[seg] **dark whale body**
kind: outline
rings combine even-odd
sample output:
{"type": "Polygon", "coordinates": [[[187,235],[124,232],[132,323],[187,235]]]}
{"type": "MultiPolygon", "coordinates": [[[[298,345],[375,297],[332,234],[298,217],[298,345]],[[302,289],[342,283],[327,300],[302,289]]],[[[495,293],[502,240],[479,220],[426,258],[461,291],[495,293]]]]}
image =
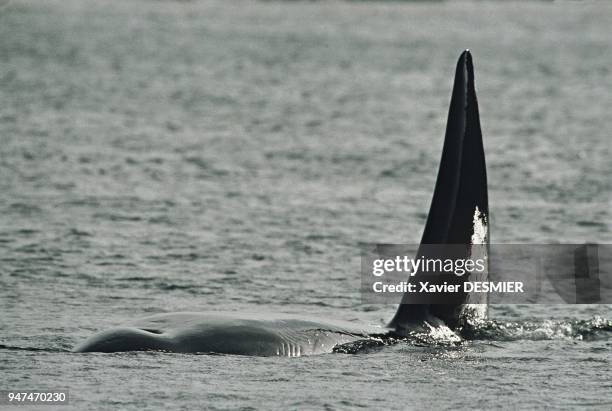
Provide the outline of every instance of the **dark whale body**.
{"type": "Polygon", "coordinates": [[[159,350],[188,353],[217,353],[268,356],[287,356],[291,357],[331,352],[335,346],[366,339],[382,330],[374,328],[360,328],[350,323],[336,323],[330,324],[314,320],[275,315],[210,312],[211,313],[180,313],[160,314],[141,319],[133,323],[96,334],[75,349],[80,352],[90,351],[105,352],[147,350],[159,350]]]}
{"type": "MultiPolygon", "coordinates": [[[[441,334],[452,340],[466,323],[486,317],[486,304],[471,304],[468,295],[457,295],[437,304],[414,302],[407,293],[388,327],[361,327],[354,324],[303,319],[280,315],[258,315],[235,313],[175,313],[154,315],[94,335],[76,347],[75,352],[107,352],[157,350],[186,353],[214,353],[265,356],[299,356],[333,352],[337,346],[362,340],[391,338],[406,336],[415,331],[441,334]]],[[[472,57],[467,49],[461,55],[458,61],[448,117],[444,146],[434,193],[418,255],[426,255],[426,244],[484,244],[484,253],[488,251],[488,207],[486,170],[475,88],[472,57]]]]}

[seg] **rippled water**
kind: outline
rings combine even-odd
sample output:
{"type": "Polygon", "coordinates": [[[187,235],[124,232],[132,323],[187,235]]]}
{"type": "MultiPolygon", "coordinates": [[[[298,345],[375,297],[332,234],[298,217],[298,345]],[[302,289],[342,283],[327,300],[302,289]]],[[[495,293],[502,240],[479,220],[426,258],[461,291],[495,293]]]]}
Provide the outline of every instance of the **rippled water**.
{"type": "Polygon", "coordinates": [[[473,2],[409,3],[395,2],[20,1],[11,0],[0,9],[0,388],[70,389],[73,409],[282,408],[544,408],[612,407],[610,363],[612,306],[495,306],[491,318],[465,345],[448,347],[403,343],[349,353],[295,359],[139,353],[77,355],[66,352],[89,334],[132,318],[165,311],[231,310],[284,312],[381,325],[393,314],[393,306],[362,306],[359,296],[359,244],[363,242],[414,243],[420,238],[437,171],[455,60],[463,47],[473,49],[489,175],[493,242],[612,242],[612,164],[610,157],[612,54],[609,41],[612,7],[607,3],[473,2]]]}

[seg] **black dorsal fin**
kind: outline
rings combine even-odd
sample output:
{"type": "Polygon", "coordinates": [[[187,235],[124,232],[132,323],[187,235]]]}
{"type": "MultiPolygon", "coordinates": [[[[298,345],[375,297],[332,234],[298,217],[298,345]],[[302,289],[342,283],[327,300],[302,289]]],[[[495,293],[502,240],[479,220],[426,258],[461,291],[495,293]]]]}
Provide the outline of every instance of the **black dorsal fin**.
{"type": "MultiPolygon", "coordinates": [[[[427,257],[426,244],[452,244],[469,245],[473,243],[489,243],[488,222],[489,218],[486,169],[476,94],[474,84],[474,75],[472,57],[469,50],[465,50],[461,55],[457,64],[454,84],[449,111],[443,150],[435,188],[418,255],[427,257]],[[476,218],[480,220],[479,232],[475,233],[476,218]],[[478,238],[474,241],[475,234],[478,238]]],[[[405,294],[398,310],[390,325],[393,329],[433,316],[443,320],[451,327],[457,326],[460,305],[467,303],[467,298],[451,299],[448,304],[422,304],[411,301],[411,295],[405,294]]]]}

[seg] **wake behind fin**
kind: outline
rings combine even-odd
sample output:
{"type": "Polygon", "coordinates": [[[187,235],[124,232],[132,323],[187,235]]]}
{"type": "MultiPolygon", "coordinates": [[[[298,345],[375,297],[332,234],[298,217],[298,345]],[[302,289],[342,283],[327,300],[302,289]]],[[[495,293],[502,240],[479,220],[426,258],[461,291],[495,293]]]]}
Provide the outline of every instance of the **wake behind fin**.
{"type": "MultiPolygon", "coordinates": [[[[485,259],[487,254],[489,241],[488,224],[489,217],[486,169],[477,101],[474,83],[474,73],[471,52],[465,49],[458,60],[449,111],[443,150],[438,174],[431,205],[417,257],[427,257],[432,248],[426,245],[465,245],[460,248],[468,259],[474,243],[484,245],[485,259]]],[[[397,312],[389,325],[391,328],[400,329],[414,323],[433,318],[440,319],[450,327],[455,328],[460,325],[465,306],[470,303],[468,295],[437,296],[436,303],[415,301],[414,295],[405,293],[397,312]]],[[[454,277],[450,280],[463,282],[467,279],[454,277]]],[[[454,250],[452,258],[462,257],[454,250]]],[[[419,281],[418,273],[411,281],[419,281]]]]}

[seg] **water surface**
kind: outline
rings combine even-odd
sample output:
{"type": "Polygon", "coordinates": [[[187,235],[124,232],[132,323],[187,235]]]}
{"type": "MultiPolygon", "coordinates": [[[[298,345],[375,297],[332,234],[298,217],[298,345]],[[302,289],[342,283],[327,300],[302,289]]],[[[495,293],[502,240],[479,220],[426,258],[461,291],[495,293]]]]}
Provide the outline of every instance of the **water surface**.
{"type": "Polygon", "coordinates": [[[470,48],[474,55],[488,173],[493,242],[612,242],[612,166],[610,148],[612,93],[611,7],[608,3],[488,2],[405,3],[401,2],[45,1],[12,1],[0,8],[0,382],[0,388],[70,389],[73,409],[233,409],[242,407],[296,409],[545,408],[611,408],[610,354],[612,306],[496,306],[477,339],[453,348],[403,343],[354,355],[336,354],[291,359],[185,355],[162,353],[72,354],[67,351],[94,332],[133,318],[160,312],[218,310],[283,312],[380,326],[390,319],[395,307],[362,305],[359,296],[359,243],[418,243],[437,174],[455,61],[462,49],[470,48]]]}

